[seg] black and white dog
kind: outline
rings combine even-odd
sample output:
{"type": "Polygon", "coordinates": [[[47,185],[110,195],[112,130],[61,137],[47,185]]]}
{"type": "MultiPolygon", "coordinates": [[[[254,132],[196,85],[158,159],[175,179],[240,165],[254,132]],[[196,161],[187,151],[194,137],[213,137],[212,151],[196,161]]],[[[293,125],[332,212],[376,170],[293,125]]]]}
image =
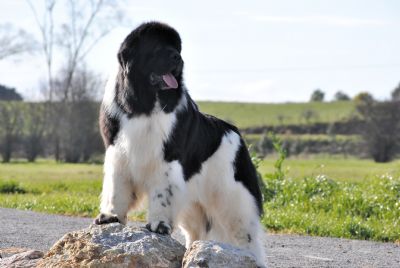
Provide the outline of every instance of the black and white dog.
{"type": "Polygon", "coordinates": [[[119,71],[108,82],[101,107],[100,116],[100,125],[106,148],[104,168],[105,173],[101,198],[101,213],[95,220],[95,224],[104,224],[112,222],[126,223],[128,211],[136,206],[146,197],[149,203],[147,228],[154,232],[170,235],[174,226],[180,226],[185,234],[187,248],[196,240],[214,240],[230,243],[250,250],[256,257],[259,264],[263,265],[264,259],[260,237],[262,230],[259,220],[262,210],[262,199],[256,173],[245,144],[236,127],[214,117],[201,113],[184,86],[182,77],[183,63],[181,56],[181,42],[179,34],[173,28],[161,23],[152,22],[143,24],[130,33],[123,42],[118,53],[119,71]]]}

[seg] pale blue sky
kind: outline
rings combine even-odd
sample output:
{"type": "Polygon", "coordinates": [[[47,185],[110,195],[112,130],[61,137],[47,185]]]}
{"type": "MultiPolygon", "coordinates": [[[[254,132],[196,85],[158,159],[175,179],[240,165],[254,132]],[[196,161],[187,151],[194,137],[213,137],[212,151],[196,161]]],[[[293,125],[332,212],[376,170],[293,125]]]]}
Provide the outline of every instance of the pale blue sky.
{"type": "MultiPolygon", "coordinates": [[[[168,23],[180,32],[183,43],[183,55],[185,62],[185,82],[192,96],[198,100],[252,101],[262,102],[307,101],[312,91],[318,87],[326,92],[329,100],[338,89],[353,95],[361,91],[368,91],[378,98],[388,98],[392,90],[400,81],[400,0],[334,0],[226,1],[165,1],[161,0],[143,1],[127,0],[124,9],[129,22],[129,27],[120,27],[101,42],[88,58],[89,65],[106,76],[110,66],[114,65],[116,52],[122,40],[132,29],[143,21],[158,20],[168,23]]],[[[0,62],[0,83],[15,87],[27,97],[37,98],[39,94],[37,89],[39,79],[45,78],[44,65],[40,57],[30,57],[5,60],[0,62]]],[[[0,0],[0,23],[12,23],[23,28],[27,31],[37,32],[29,9],[24,0],[0,0]]]]}

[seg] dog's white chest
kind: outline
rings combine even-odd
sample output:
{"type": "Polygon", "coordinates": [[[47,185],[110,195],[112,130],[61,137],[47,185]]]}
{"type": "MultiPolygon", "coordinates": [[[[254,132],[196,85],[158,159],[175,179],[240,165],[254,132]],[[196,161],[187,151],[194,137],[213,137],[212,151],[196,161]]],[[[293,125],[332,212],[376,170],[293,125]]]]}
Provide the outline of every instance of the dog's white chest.
{"type": "Polygon", "coordinates": [[[164,162],[163,147],[173,129],[176,119],[176,117],[174,113],[167,114],[161,111],[157,111],[148,116],[143,116],[135,117],[130,119],[124,116],[121,121],[121,128],[118,137],[118,144],[125,153],[129,162],[129,166],[134,174],[141,176],[146,176],[158,170],[164,162]]]}

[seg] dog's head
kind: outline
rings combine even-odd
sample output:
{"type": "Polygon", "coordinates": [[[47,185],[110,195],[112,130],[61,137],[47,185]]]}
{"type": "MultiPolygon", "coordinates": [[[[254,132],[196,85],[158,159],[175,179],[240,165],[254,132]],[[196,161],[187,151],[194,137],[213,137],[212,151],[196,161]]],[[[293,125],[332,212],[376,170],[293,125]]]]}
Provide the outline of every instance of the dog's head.
{"type": "Polygon", "coordinates": [[[172,28],[165,24],[154,22],[150,22],[141,25],[130,33],[121,45],[118,55],[120,67],[124,74],[135,90],[144,90],[156,92],[159,91],[172,91],[182,87],[182,79],[183,61],[181,57],[181,40],[179,34],[172,28]]]}

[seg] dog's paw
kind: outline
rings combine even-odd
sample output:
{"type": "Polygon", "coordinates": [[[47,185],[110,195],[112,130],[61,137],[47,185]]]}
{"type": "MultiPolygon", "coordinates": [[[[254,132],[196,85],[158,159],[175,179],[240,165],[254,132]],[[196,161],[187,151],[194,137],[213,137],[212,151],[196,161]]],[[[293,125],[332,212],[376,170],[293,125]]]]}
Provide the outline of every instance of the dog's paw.
{"type": "Polygon", "coordinates": [[[168,235],[172,233],[172,229],[171,225],[163,221],[154,221],[156,222],[148,223],[146,226],[146,227],[149,231],[154,232],[160,234],[164,234],[168,235]]]}
{"type": "Polygon", "coordinates": [[[95,221],[94,219],[94,224],[99,225],[112,223],[117,222],[121,223],[121,222],[116,215],[112,215],[101,213],[96,217],[95,221]]]}

